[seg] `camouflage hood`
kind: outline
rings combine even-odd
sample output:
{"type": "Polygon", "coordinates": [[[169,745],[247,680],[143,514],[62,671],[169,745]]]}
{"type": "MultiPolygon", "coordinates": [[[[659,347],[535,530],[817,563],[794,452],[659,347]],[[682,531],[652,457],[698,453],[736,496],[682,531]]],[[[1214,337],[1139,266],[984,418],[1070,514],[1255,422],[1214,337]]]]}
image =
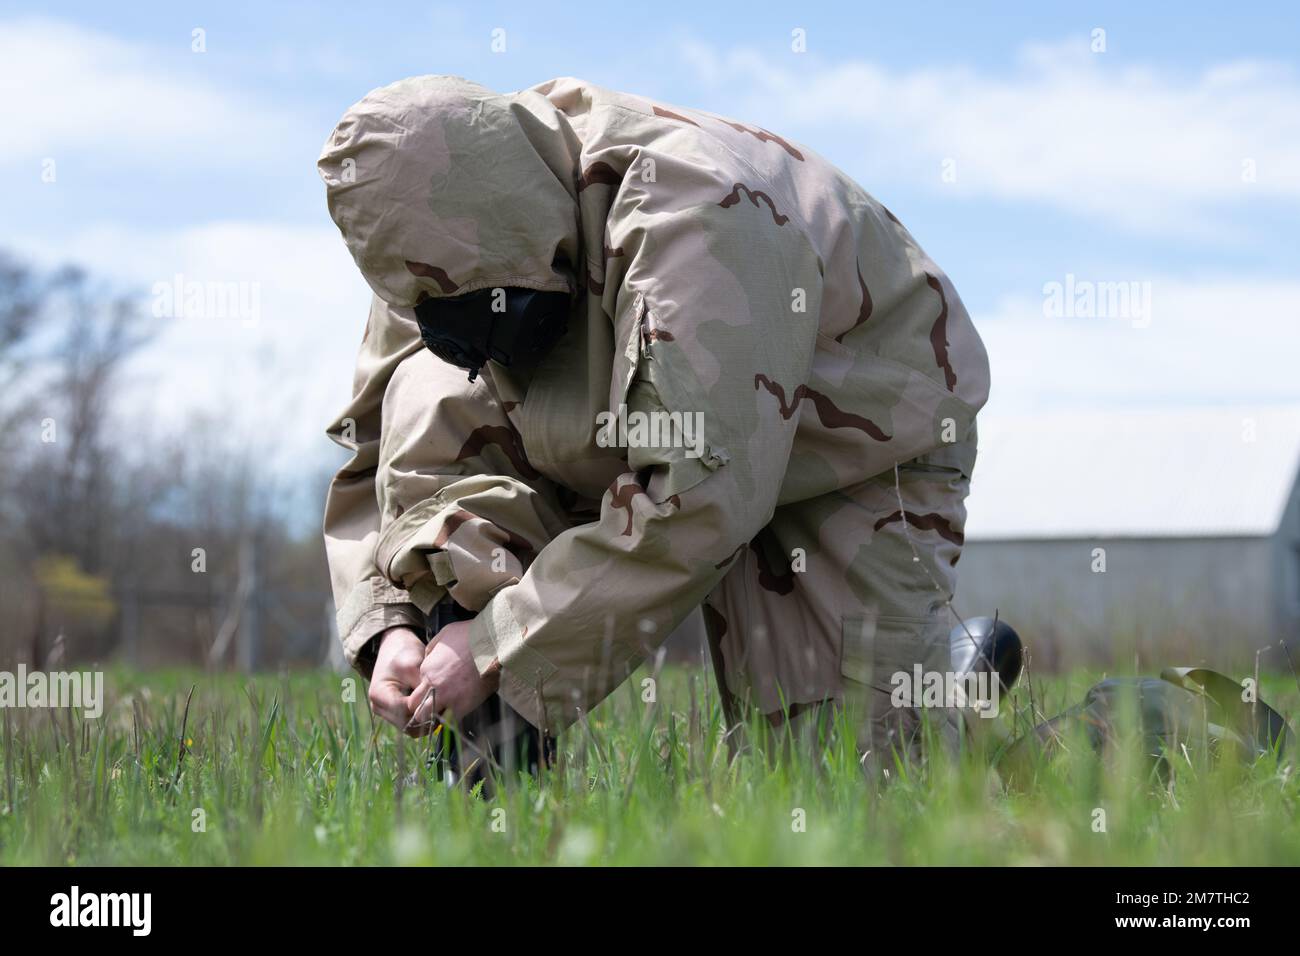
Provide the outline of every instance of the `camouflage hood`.
{"type": "Polygon", "coordinates": [[[329,211],[366,281],[383,300],[396,307],[411,307],[427,296],[451,296],[486,287],[512,286],[561,291],[573,288],[572,264],[579,261],[578,209],[573,175],[579,146],[564,117],[545,96],[532,91],[503,95],[458,77],[422,76],[403,80],[371,92],[346,112],[324,146],[317,168],[326,184],[329,211]]]}

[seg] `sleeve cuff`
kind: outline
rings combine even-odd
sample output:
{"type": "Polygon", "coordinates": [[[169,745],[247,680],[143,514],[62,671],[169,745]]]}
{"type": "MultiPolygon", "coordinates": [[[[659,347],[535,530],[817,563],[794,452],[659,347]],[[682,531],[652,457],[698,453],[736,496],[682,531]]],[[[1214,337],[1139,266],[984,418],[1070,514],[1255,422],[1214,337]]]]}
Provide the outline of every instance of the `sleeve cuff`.
{"type": "Polygon", "coordinates": [[[496,645],[488,619],[490,606],[471,620],[469,634],[469,644],[476,668],[481,676],[486,676],[501,669],[496,649],[496,645]]]}
{"type": "Polygon", "coordinates": [[[413,604],[394,603],[374,606],[361,614],[347,632],[340,631],[345,657],[349,664],[369,679],[374,661],[364,653],[373,638],[389,628],[396,626],[408,626],[421,633],[425,625],[425,617],[418,607],[413,604]]]}

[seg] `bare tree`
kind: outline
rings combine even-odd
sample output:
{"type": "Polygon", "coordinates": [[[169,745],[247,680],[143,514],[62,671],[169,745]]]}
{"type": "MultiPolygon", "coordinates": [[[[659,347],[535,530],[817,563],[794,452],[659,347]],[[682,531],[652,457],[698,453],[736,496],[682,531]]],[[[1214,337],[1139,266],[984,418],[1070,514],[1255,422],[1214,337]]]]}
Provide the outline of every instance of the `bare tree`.
{"type": "Polygon", "coordinates": [[[43,276],[5,256],[0,261],[0,362],[7,398],[2,414],[5,469],[7,473],[5,539],[10,562],[19,565],[37,600],[29,652],[34,664],[42,661],[46,642],[48,602],[37,567],[42,558],[72,559],[63,573],[103,579],[113,557],[115,466],[110,424],[117,376],[125,362],[145,341],[140,313],[128,299],[92,284],[85,272],[71,267],[43,276]]]}
{"type": "Polygon", "coordinates": [[[14,441],[15,421],[21,413],[20,384],[29,356],[28,348],[44,299],[45,285],[32,271],[0,249],[0,404],[0,452],[2,456],[14,441]]]}
{"type": "Polygon", "coordinates": [[[328,579],[318,531],[294,517],[303,478],[267,467],[278,436],[236,434],[223,414],[191,414],[177,430],[154,424],[147,403],[132,407],[124,372],[147,338],[145,316],[128,300],[73,268],[41,274],[0,253],[0,470],[6,485],[0,500],[0,620],[0,658],[15,651],[41,667],[65,625],[69,657],[99,658],[122,652],[135,662],[184,662],[247,667],[288,658],[316,662],[324,635],[328,579]]]}
{"type": "Polygon", "coordinates": [[[109,430],[116,380],[127,358],[146,341],[139,310],[126,298],[104,298],[80,269],[68,268],[54,276],[51,309],[61,311],[63,333],[48,356],[54,371],[43,401],[56,428],[57,441],[49,443],[56,450],[47,473],[36,472],[39,484],[26,490],[45,506],[29,508],[31,538],[37,548],[73,554],[86,573],[101,573],[109,559],[112,476],[112,439],[109,430]]]}

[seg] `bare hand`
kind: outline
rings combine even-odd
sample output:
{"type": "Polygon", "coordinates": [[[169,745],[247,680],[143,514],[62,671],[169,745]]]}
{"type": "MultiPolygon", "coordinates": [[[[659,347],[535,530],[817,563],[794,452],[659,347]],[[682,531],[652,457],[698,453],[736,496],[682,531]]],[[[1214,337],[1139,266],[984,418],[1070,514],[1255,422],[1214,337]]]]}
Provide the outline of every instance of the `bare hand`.
{"type": "Polygon", "coordinates": [[[415,708],[407,734],[419,737],[432,729],[435,715],[451,720],[458,720],[479,707],[496,691],[499,681],[496,673],[486,677],[480,675],[475,665],[469,643],[470,621],[460,621],[448,625],[441,630],[427,648],[420,670],[420,680],[411,696],[415,708]]]}
{"type": "Polygon", "coordinates": [[[405,728],[419,700],[411,697],[421,679],[420,670],[425,653],[425,643],[414,630],[408,627],[399,626],[387,629],[381,637],[369,687],[368,698],[372,712],[398,728],[405,728]]]}

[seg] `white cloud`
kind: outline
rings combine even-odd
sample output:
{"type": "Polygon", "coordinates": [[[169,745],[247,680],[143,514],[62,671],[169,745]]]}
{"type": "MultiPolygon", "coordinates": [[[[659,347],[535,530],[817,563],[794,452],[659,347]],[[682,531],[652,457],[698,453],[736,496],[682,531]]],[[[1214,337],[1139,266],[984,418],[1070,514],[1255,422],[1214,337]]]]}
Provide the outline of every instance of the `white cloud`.
{"type": "Polygon", "coordinates": [[[778,65],[748,49],[724,51],[692,41],[680,51],[710,95],[699,100],[728,101],[726,111],[758,119],[798,137],[830,128],[859,150],[872,171],[963,195],[1038,202],[1141,230],[1214,229],[1214,206],[1256,198],[1300,202],[1300,83],[1290,68],[1243,61],[1218,65],[1191,77],[1160,69],[1128,67],[1113,54],[1091,54],[1085,43],[1027,44],[1014,72],[997,75],[962,67],[893,70],[866,61],[829,65],[808,55],[790,57],[805,68],[778,65]],[[939,175],[944,159],[955,160],[956,182],[944,183],[939,175]],[[1253,162],[1255,182],[1243,182],[1244,163],[1253,162]]]}
{"type": "Polygon", "coordinates": [[[1300,280],[1200,279],[1078,276],[1077,281],[1123,280],[1150,281],[1150,324],[1141,319],[1116,317],[1046,317],[1042,297],[1005,297],[991,314],[974,316],[990,355],[993,385],[990,413],[1059,409],[1118,409],[1186,404],[1219,406],[1248,402],[1267,404],[1300,401],[1300,380],[1292,366],[1300,355],[1300,280]]]}
{"type": "Polygon", "coordinates": [[[250,163],[277,153],[285,141],[302,131],[294,117],[268,108],[251,99],[219,88],[218,81],[205,75],[208,54],[189,54],[189,34],[179,35],[174,51],[127,42],[62,21],[32,18],[5,22],[0,33],[0,100],[4,105],[5,144],[0,163],[18,163],[90,149],[98,158],[126,159],[146,169],[182,160],[203,166],[250,163]]]}
{"type": "MultiPolygon", "coordinates": [[[[141,428],[180,429],[193,413],[215,418],[255,447],[277,453],[290,468],[331,453],[322,429],[348,399],[354,361],[368,309],[369,292],[319,203],[319,227],[250,220],[193,222],[183,208],[174,210],[175,228],[151,228],[161,210],[145,186],[141,221],[103,221],[89,208],[78,218],[32,224],[7,223],[0,244],[46,268],[75,262],[94,278],[137,290],[142,311],[150,315],[155,283],[198,282],[206,287],[242,282],[260,312],[255,325],[233,318],[150,318],[157,334],[129,368],[126,401],[141,428]]],[[[4,103],[5,148],[0,153],[0,166],[74,157],[127,164],[143,173],[134,184],[116,184],[101,176],[97,189],[142,188],[152,171],[176,176],[201,191],[215,166],[256,176],[295,167],[312,179],[313,146],[325,137],[291,112],[230,89],[230,66],[189,51],[189,33],[179,32],[173,47],[149,46],[59,20],[28,18],[5,21],[0,32],[0,102],[4,103]]]]}

